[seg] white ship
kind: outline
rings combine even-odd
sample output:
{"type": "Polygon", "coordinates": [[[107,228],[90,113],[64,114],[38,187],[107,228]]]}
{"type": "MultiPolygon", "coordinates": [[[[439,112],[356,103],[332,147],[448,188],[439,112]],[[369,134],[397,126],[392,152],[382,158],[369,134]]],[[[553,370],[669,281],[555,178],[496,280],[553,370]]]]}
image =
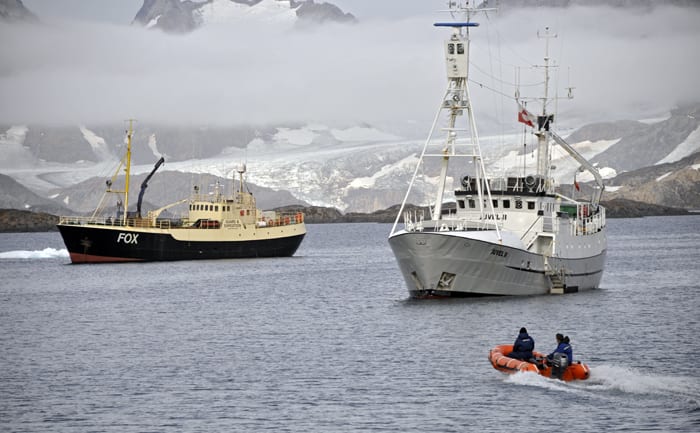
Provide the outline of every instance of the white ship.
{"type": "Polygon", "coordinates": [[[389,241],[412,298],[563,294],[598,288],[603,274],[606,252],[606,211],[599,203],[604,188],[601,176],[592,165],[553,130],[555,115],[548,113],[550,66],[548,43],[544,60],[544,97],[538,99],[541,103],[541,114],[535,116],[525,109],[520,98],[515,98],[520,110],[517,120],[529,126],[528,133],[537,137],[537,165],[515,175],[488,175],[482,157],[469,87],[469,67],[470,31],[479,25],[470,19],[481,10],[450,1],[452,14],[460,22],[438,23],[434,26],[452,28],[452,35],[445,43],[448,85],[406,194],[389,236],[389,241]],[[574,187],[568,196],[557,190],[552,175],[551,157],[553,145],[558,145],[580,164],[579,171],[587,170],[593,175],[596,184],[589,199],[574,199],[574,187]],[[429,211],[409,210],[412,190],[420,184],[433,186],[429,211]],[[446,191],[448,182],[456,177],[460,185],[452,195],[446,191]],[[438,182],[416,181],[434,176],[438,182]]]}

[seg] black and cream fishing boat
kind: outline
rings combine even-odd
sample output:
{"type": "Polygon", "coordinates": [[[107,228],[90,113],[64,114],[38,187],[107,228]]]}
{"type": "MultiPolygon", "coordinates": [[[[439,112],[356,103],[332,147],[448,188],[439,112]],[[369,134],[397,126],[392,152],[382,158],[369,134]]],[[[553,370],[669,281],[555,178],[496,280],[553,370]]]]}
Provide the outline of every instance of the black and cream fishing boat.
{"type": "Polygon", "coordinates": [[[470,31],[479,25],[470,19],[479,9],[451,2],[453,15],[459,22],[435,23],[439,27],[450,27],[453,33],[445,45],[448,85],[406,194],[388,239],[406,283],[411,297],[462,297],[492,295],[529,295],[570,293],[598,287],[602,277],[606,253],[606,211],[599,203],[603,190],[603,181],[595,167],[553,131],[554,116],[548,112],[549,56],[545,54],[544,75],[544,95],[541,114],[536,116],[524,108],[523,99],[515,98],[520,110],[519,121],[529,126],[537,141],[537,167],[517,174],[488,175],[481,152],[468,81],[470,31]],[[592,196],[586,200],[573,198],[574,191],[567,197],[555,185],[551,170],[551,149],[554,144],[561,146],[580,166],[579,171],[588,170],[595,179],[592,196]],[[433,188],[428,210],[408,212],[412,191],[419,182],[433,188]],[[458,179],[460,186],[449,197],[446,192],[450,179],[458,179]],[[435,138],[438,122],[442,122],[441,137],[435,138]],[[416,181],[422,171],[425,177],[422,182],[416,181]],[[453,167],[451,161],[462,162],[453,167]]]}
{"type": "Polygon", "coordinates": [[[160,159],[141,185],[136,212],[128,212],[131,160],[132,122],[130,122],[126,142],[126,153],[112,179],[107,181],[107,189],[94,214],[86,217],[65,216],[60,218],[58,227],[73,263],[88,263],[243,258],[292,256],[300,245],[306,233],[303,214],[299,212],[285,213],[274,211],[263,211],[257,208],[255,198],[246,188],[244,179],[245,165],[238,167],[238,188],[229,196],[224,196],[218,184],[213,194],[203,194],[196,186],[191,197],[148,212],[145,216],[141,215],[142,198],[148,182],[165,160],[160,159]],[[186,205],[188,214],[182,218],[160,218],[163,212],[178,205],[186,205]],[[102,215],[106,198],[111,195],[117,198],[115,214],[108,216],[102,215]],[[123,189],[115,187],[121,169],[125,172],[123,189]]]}

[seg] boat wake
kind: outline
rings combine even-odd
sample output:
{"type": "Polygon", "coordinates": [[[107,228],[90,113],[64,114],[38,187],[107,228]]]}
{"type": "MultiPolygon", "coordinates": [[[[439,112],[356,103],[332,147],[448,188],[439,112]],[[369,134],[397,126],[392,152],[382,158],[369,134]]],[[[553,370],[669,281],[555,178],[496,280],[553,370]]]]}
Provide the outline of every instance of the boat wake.
{"type": "Polygon", "coordinates": [[[564,382],[546,377],[530,372],[520,372],[506,376],[506,382],[527,386],[533,386],[556,391],[575,393],[607,392],[653,396],[670,396],[685,399],[700,407],[700,380],[695,377],[660,375],[621,366],[611,365],[602,365],[591,368],[590,378],[585,381],[564,382]]]}
{"type": "Polygon", "coordinates": [[[571,382],[567,383],[556,379],[548,378],[534,372],[515,372],[517,373],[506,375],[506,382],[526,386],[533,386],[546,389],[567,392],[575,392],[575,388],[572,389],[571,382]]]}
{"type": "Polygon", "coordinates": [[[627,367],[611,365],[602,365],[591,369],[591,375],[585,388],[616,391],[634,394],[659,395],[672,395],[691,398],[700,402],[700,380],[696,377],[660,375],[646,372],[627,367]]]}
{"type": "Polygon", "coordinates": [[[64,249],[45,248],[44,250],[31,251],[21,250],[0,252],[0,259],[41,259],[64,258],[69,257],[68,251],[64,249]]]}

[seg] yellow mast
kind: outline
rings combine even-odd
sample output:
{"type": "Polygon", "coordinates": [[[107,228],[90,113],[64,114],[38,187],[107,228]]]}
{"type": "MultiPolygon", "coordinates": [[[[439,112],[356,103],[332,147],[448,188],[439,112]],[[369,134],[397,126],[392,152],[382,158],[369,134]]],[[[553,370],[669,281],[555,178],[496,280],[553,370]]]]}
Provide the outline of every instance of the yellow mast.
{"type": "Polygon", "coordinates": [[[127,150],[125,158],[125,180],[124,201],[123,224],[126,225],[128,209],[129,186],[130,176],[131,149],[132,138],[133,132],[133,119],[129,119],[129,129],[127,133],[127,150]]]}

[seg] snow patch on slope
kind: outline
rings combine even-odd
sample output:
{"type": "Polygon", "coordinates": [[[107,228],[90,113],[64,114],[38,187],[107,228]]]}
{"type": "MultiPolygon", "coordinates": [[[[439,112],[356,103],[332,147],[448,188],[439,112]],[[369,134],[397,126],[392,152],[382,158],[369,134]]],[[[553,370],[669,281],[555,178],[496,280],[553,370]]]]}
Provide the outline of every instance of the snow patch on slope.
{"type": "Polygon", "coordinates": [[[107,161],[115,159],[110,152],[104,139],[100,137],[90,130],[83,126],[80,126],[80,130],[83,135],[84,139],[89,143],[93,151],[100,161],[107,161]]]}
{"type": "Polygon", "coordinates": [[[7,129],[5,133],[0,134],[0,151],[3,156],[0,168],[7,169],[25,165],[25,163],[32,163],[33,157],[29,149],[24,146],[26,135],[28,131],[28,127],[24,125],[15,125],[7,129]]]}
{"type": "Polygon", "coordinates": [[[378,179],[388,176],[391,176],[393,172],[399,171],[400,172],[404,172],[408,169],[412,170],[418,162],[417,156],[413,154],[407,157],[406,157],[401,160],[389,165],[383,166],[379,171],[368,177],[364,177],[353,179],[345,189],[363,189],[361,188],[369,189],[374,187],[378,179]]]}
{"type": "Polygon", "coordinates": [[[287,128],[278,128],[278,132],[273,137],[276,142],[285,143],[298,146],[303,146],[310,145],[319,134],[311,127],[306,127],[304,128],[295,129],[287,128]]]}
{"type": "MultiPolygon", "coordinates": [[[[574,174],[579,169],[580,164],[569,155],[564,149],[559,146],[552,147],[552,164],[557,167],[554,173],[555,180],[560,183],[572,183],[574,174]]],[[[589,161],[597,155],[603,152],[618,142],[621,139],[614,140],[584,141],[572,145],[583,157],[589,161]]],[[[607,167],[599,167],[598,170],[601,176],[605,179],[614,177],[618,174],[613,168],[607,167]]],[[[586,171],[582,173],[577,173],[577,181],[586,182],[594,180],[593,175],[586,171]]]]}
{"type": "Polygon", "coordinates": [[[10,127],[4,134],[0,134],[0,144],[5,145],[23,145],[28,129],[27,125],[16,125],[10,127]]]}
{"type": "Polygon", "coordinates": [[[158,22],[162,15],[158,15],[149,22],[146,26],[146,28],[151,28],[157,25],[158,22]]]}
{"type": "Polygon", "coordinates": [[[665,178],[674,173],[672,172],[668,172],[656,178],[657,183],[658,182],[661,181],[665,178]]]}
{"type": "Polygon", "coordinates": [[[284,24],[292,24],[297,20],[296,11],[291,6],[290,1],[263,0],[256,4],[251,6],[226,0],[213,0],[211,3],[205,4],[198,8],[198,12],[202,23],[228,24],[234,22],[246,22],[255,21],[267,23],[284,24]]]}
{"type": "MultiPolygon", "coordinates": [[[[523,167],[525,166],[525,174],[535,172],[537,161],[537,150],[531,146],[527,146],[529,150],[526,154],[518,150],[511,150],[489,162],[487,170],[490,175],[499,176],[503,175],[516,176],[523,176],[523,167]]],[[[552,146],[552,165],[557,168],[551,173],[557,183],[572,183],[574,174],[581,165],[576,161],[560,146],[552,146]]],[[[617,143],[619,139],[614,140],[584,141],[571,145],[584,157],[589,160],[617,143]]],[[[617,173],[614,169],[607,167],[599,169],[601,176],[607,178],[615,177],[617,173]]],[[[577,180],[585,182],[593,180],[593,176],[587,172],[577,174],[577,180]]],[[[481,141],[487,141],[488,137],[481,141]]],[[[508,147],[512,149],[513,145],[508,147]]]]}
{"type": "Polygon", "coordinates": [[[686,139],[685,141],[680,144],[670,153],[664,158],[656,163],[656,165],[675,162],[700,150],[700,127],[694,130],[686,139]]]}

